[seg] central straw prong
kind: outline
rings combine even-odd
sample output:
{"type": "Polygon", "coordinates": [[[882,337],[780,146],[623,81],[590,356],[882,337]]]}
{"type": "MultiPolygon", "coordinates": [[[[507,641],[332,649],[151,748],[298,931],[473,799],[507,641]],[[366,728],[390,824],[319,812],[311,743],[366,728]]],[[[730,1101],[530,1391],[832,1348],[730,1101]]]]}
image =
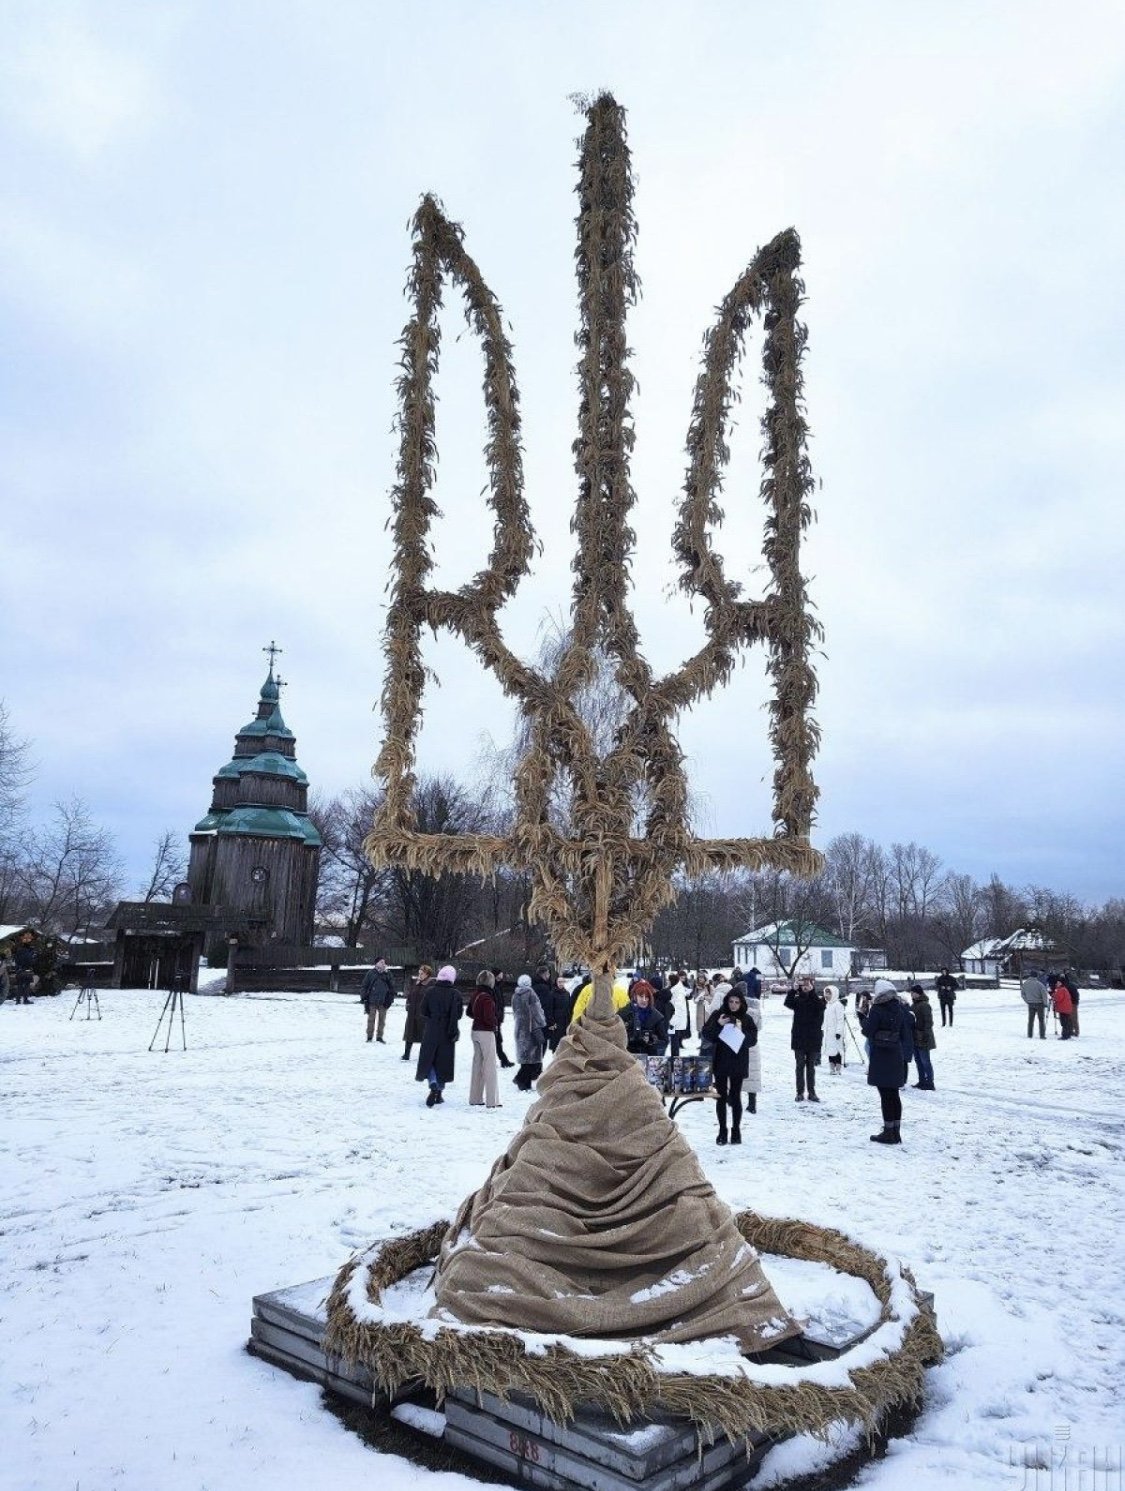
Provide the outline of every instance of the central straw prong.
{"type": "Polygon", "coordinates": [[[797,319],[802,294],[799,239],[788,229],[757,253],[722,304],[707,338],[688,431],[688,472],[673,543],[683,592],[702,600],[706,642],[667,677],[655,678],[643,655],[630,605],[633,391],[625,316],[640,292],[634,266],[633,183],[624,112],[607,93],[589,105],[578,161],[579,415],[574,451],[578,488],[572,527],[576,542],[569,638],[550,675],[519,660],[504,642],[497,615],[527,573],[534,544],[523,486],[519,396],[503,312],[465,248],[462,231],[429,196],[418,209],[410,288],[415,315],[402,334],[400,445],[394,500],[395,575],[386,631],[385,737],[374,771],[387,787],[365,847],[375,866],[485,876],[507,867],[529,877],[528,919],[547,928],[558,961],[581,963],[595,973],[594,1012],[610,1012],[614,970],[630,960],[659,911],[675,897],[676,876],[765,867],[807,877],[823,865],[808,839],[817,792],[809,770],[819,737],[810,713],[817,686],[808,655],[820,631],[809,609],[798,557],[814,483],[807,457],[801,366],[806,333],[797,319]],[[415,749],[427,673],[420,640],[425,629],[459,635],[522,713],[529,743],[515,774],[515,813],[508,833],[469,835],[418,833],[413,812],[415,749]],[[692,833],[685,762],[672,727],[678,714],[731,678],[740,648],[767,645],[773,682],[770,734],[775,762],[772,833],[759,838],[700,840],[692,833]],[[432,588],[436,402],[443,283],[457,283],[484,353],[488,502],[494,515],[493,548],[485,567],[457,592],[432,588]],[[763,327],[763,368],[770,399],[762,421],[764,468],[760,487],[769,588],[758,600],[744,600],[713,546],[736,393],[732,385],[747,333],[757,319],[763,327]],[[625,702],[609,750],[582,713],[583,691],[606,665],[625,702]],[[567,798],[565,830],[553,810],[557,794],[567,798]]]}

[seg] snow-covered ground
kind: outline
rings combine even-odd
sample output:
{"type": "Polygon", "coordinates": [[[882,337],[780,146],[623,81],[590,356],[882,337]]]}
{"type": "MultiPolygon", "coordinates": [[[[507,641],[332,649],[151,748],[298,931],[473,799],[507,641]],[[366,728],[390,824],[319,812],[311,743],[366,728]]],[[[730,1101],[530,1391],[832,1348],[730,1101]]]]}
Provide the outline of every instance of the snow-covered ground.
{"type": "MultiPolygon", "coordinates": [[[[188,1050],[147,1051],[163,995],[104,991],[101,1022],[70,1018],[73,995],[0,1008],[0,1424],[0,1486],[17,1491],[285,1491],[431,1485],[436,1474],[370,1450],[321,1407],[320,1392],[246,1355],[251,1295],[325,1275],[371,1239],[447,1217],[480,1181],[533,1100],[505,1082],[501,1110],[467,1109],[464,1066],[443,1107],[428,1111],[398,1042],[403,1009],[391,1011],[387,1046],[364,1043],[362,1012],[353,995],[188,997],[188,1050]]],[[[716,1149],[713,1112],[692,1104],[678,1118],[727,1203],[836,1226],[907,1261],[935,1298],[949,1357],[930,1375],[928,1404],[913,1433],[860,1476],[864,1487],[1120,1491],[1125,1418],[1125,1176],[1120,1092],[1125,1065],[1125,995],[1088,992],[1082,999],[1080,1041],[1026,1040],[1024,1006],[1009,992],[969,991],[958,998],[954,1032],[938,1030],[935,1093],[906,1093],[902,1148],[874,1146],[878,1101],[855,1064],[838,1080],[821,1068],[822,1105],[794,1104],[785,1012],[770,1001],[762,1041],[766,1087],[741,1149],[716,1149]],[[1035,1445],[1043,1470],[1023,1470],[1025,1447],[1035,1445]]],[[[435,1479],[468,1490],[468,1479],[448,1473],[435,1479]]]]}

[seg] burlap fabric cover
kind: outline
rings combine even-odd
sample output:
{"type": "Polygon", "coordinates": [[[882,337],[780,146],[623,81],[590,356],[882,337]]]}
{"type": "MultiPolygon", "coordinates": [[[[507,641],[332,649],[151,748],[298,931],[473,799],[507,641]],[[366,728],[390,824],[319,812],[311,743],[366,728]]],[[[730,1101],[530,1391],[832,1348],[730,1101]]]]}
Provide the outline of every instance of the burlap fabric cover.
{"type": "Polygon", "coordinates": [[[589,1012],[573,1027],[538,1086],[541,1097],[483,1186],[464,1203],[442,1246],[436,1276],[437,1318],[448,1313],[463,1322],[597,1338],[646,1338],[678,1343],[732,1335],[748,1351],[763,1349],[799,1332],[763,1275],[755,1250],[740,1236],[729,1209],[717,1197],[688,1145],[626,1047],[623,1022],[600,1011],[589,1012]]]}

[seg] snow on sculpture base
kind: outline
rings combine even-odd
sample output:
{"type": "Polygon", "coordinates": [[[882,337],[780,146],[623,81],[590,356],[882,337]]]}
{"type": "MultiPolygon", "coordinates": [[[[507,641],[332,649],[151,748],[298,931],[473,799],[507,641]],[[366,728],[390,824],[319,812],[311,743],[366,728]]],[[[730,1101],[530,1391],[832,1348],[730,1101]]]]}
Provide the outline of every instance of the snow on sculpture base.
{"type": "MultiPolygon", "coordinates": [[[[641,1484],[649,1491],[712,1491],[753,1481],[766,1456],[772,1486],[857,1453],[865,1436],[840,1424],[820,1442],[784,1427],[732,1438],[676,1414],[654,1413],[621,1425],[604,1406],[580,1404],[571,1418],[550,1416],[533,1397],[515,1390],[503,1396],[452,1385],[444,1393],[444,1415],[414,1407],[418,1392],[388,1395],[379,1389],[369,1368],[325,1348],[331,1278],[256,1297],[249,1350],[260,1357],[411,1426],[422,1413],[425,1431],[482,1463],[496,1467],[522,1483],[557,1491],[636,1491],[641,1484]]],[[[832,1381],[848,1356],[860,1351],[879,1333],[884,1312],[875,1291],[863,1280],[826,1263],[773,1255],[764,1262],[786,1308],[803,1322],[804,1334],[753,1365],[756,1371],[783,1378],[819,1372],[832,1381]]],[[[432,1267],[419,1267],[383,1291],[380,1306],[387,1326],[416,1328],[432,1335],[443,1325],[433,1320],[432,1267]]],[[[675,1365],[706,1378],[741,1359],[725,1342],[675,1348],[675,1365]]],[[[571,1340],[567,1344],[589,1359],[592,1350],[613,1351],[615,1343],[571,1340]]],[[[546,1350],[527,1333],[521,1333],[526,1348],[546,1350]]],[[[929,1310],[929,1297],[921,1296],[922,1309],[929,1310]]]]}

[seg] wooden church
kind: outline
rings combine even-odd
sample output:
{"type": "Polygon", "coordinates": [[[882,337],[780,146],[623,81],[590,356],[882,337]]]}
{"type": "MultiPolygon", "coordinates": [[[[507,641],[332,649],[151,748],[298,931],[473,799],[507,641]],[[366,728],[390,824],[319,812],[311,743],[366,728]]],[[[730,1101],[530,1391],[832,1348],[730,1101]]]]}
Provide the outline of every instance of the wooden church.
{"type": "Polygon", "coordinates": [[[261,689],[256,714],[236,735],[233,757],[215,774],[210,809],[192,831],[188,881],[191,904],[223,907],[244,913],[256,940],[304,947],[312,943],[321,843],[319,832],[308,816],[308,779],[296,760],[295,737],[283,720],[280,705],[281,682],[274,676],[275,649],[271,643],[269,673],[261,689]]]}
{"type": "Polygon", "coordinates": [[[234,948],[301,948],[312,944],[321,839],[307,812],[308,781],[296,760],[295,738],[284,722],[280,707],[281,680],[273,672],[277,646],[269,644],[269,672],[260,692],[256,716],[236,734],[233,757],[215,774],[210,808],[190,835],[189,880],[177,888],[171,902],[120,902],[106,924],[116,935],[112,981],[115,987],[171,987],[174,979],[195,990],[201,954],[207,949],[212,959],[225,944],[233,969],[234,948]]]}

